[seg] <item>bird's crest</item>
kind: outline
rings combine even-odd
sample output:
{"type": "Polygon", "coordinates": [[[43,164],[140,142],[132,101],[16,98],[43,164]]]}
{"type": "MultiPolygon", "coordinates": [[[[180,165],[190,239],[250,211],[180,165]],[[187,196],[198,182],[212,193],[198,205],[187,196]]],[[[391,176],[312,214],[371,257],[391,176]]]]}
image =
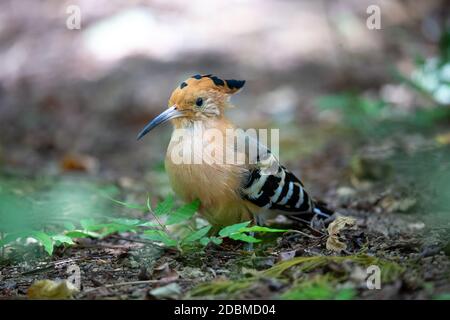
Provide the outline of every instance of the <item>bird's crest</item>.
{"type": "Polygon", "coordinates": [[[239,91],[245,84],[245,80],[239,80],[231,79],[225,80],[211,74],[201,75],[197,74],[182,82],[178,88],[182,90],[188,87],[193,88],[199,90],[205,90],[212,89],[217,90],[223,93],[229,94],[233,94],[239,91]]]}

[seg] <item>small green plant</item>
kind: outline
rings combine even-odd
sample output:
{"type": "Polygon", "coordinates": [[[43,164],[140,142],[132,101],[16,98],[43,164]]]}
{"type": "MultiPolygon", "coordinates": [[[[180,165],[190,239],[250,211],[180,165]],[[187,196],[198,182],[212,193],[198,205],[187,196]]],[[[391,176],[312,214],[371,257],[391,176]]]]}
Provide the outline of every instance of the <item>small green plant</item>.
{"type": "Polygon", "coordinates": [[[340,112],[343,122],[348,128],[364,132],[373,130],[375,125],[385,116],[387,104],[383,101],[367,97],[362,96],[358,94],[350,92],[341,93],[332,95],[326,95],[318,98],[315,102],[318,107],[323,110],[336,110],[340,112]]]}
{"type": "Polygon", "coordinates": [[[25,239],[30,238],[34,239],[43,246],[46,252],[50,255],[52,254],[55,246],[66,244],[70,245],[74,244],[72,238],[63,234],[58,234],[50,233],[42,231],[30,230],[25,231],[3,235],[0,241],[0,247],[4,253],[5,246],[21,239],[25,239]]]}
{"type": "Polygon", "coordinates": [[[401,75],[398,75],[404,82],[436,103],[445,106],[450,106],[450,29],[447,29],[442,33],[439,44],[439,55],[429,58],[417,57],[415,61],[415,69],[409,78],[401,75]]]}
{"type": "Polygon", "coordinates": [[[105,212],[114,213],[111,203],[100,195],[105,194],[110,197],[118,194],[118,189],[111,185],[105,185],[87,180],[83,181],[73,178],[56,179],[47,177],[39,177],[33,178],[2,176],[0,178],[0,258],[6,258],[6,245],[10,246],[27,243],[27,239],[33,239],[41,245],[48,254],[52,254],[55,246],[74,244],[72,235],[81,235],[69,233],[75,229],[75,224],[89,217],[97,218],[103,216],[105,212]]]}
{"type": "Polygon", "coordinates": [[[32,229],[1,232],[0,245],[3,253],[6,245],[24,241],[29,238],[33,238],[42,245],[46,252],[51,256],[55,247],[63,245],[73,245],[76,238],[102,238],[117,233],[131,232],[140,234],[143,239],[162,244],[166,247],[182,250],[198,246],[205,246],[210,243],[220,245],[225,238],[250,243],[262,242],[253,236],[254,233],[277,232],[283,232],[287,230],[269,228],[258,226],[249,226],[251,221],[235,224],[221,229],[217,235],[210,234],[212,226],[208,225],[197,227],[194,217],[201,203],[197,200],[175,208],[173,196],[169,196],[152,208],[148,197],[146,206],[128,203],[117,200],[105,195],[114,203],[127,208],[150,212],[154,216],[154,221],[111,217],[79,219],[78,228],[70,221],[64,221],[64,231],[56,232],[32,229]],[[178,225],[185,228],[181,232],[169,231],[169,226],[178,225]]]}
{"type": "Polygon", "coordinates": [[[195,225],[192,220],[199,207],[200,203],[198,200],[174,210],[172,197],[168,197],[157,205],[153,211],[148,200],[147,203],[147,209],[154,214],[156,222],[157,220],[160,228],[147,230],[143,232],[143,237],[150,240],[163,243],[166,247],[175,247],[181,249],[194,246],[199,244],[205,246],[210,243],[220,245],[226,237],[238,241],[249,243],[257,243],[262,241],[253,236],[254,233],[269,232],[285,232],[287,230],[256,226],[249,226],[251,221],[239,223],[222,228],[217,235],[211,235],[210,232],[213,227],[209,225],[198,228],[190,227],[188,231],[181,235],[177,235],[168,231],[167,226],[184,223],[188,225],[195,225]],[[165,219],[165,223],[161,222],[161,219],[165,219]]]}
{"type": "Polygon", "coordinates": [[[360,138],[371,137],[378,137],[382,138],[403,131],[416,133],[418,129],[425,130],[432,130],[438,122],[447,122],[450,117],[449,109],[442,106],[450,106],[450,29],[446,29],[442,34],[439,45],[439,54],[433,57],[427,57],[418,56],[415,60],[415,67],[411,74],[406,75],[392,67],[393,76],[399,83],[407,86],[419,95],[426,98],[426,106],[409,111],[398,108],[380,97],[362,94],[361,92],[349,91],[323,96],[316,99],[315,104],[320,110],[333,110],[340,116],[342,127],[353,133],[358,132],[360,138]]]}
{"type": "Polygon", "coordinates": [[[66,236],[73,238],[76,237],[103,237],[113,233],[124,232],[136,232],[140,233],[142,238],[153,242],[160,243],[166,247],[182,250],[200,245],[205,246],[210,243],[220,245],[226,237],[238,241],[253,243],[261,242],[261,239],[254,238],[253,233],[272,232],[285,232],[287,230],[256,226],[250,226],[250,221],[240,223],[225,227],[219,231],[218,235],[211,235],[210,231],[213,227],[209,225],[198,227],[195,226],[194,216],[201,203],[197,200],[177,208],[174,207],[174,200],[171,195],[152,208],[148,197],[146,207],[136,204],[132,204],[112,199],[115,203],[129,208],[146,210],[152,214],[155,221],[145,221],[137,219],[125,219],[115,218],[106,223],[97,223],[93,220],[85,220],[81,221],[82,229],[69,231],[66,236]],[[179,233],[169,230],[168,226],[179,225],[187,226],[187,231],[179,233]]]}

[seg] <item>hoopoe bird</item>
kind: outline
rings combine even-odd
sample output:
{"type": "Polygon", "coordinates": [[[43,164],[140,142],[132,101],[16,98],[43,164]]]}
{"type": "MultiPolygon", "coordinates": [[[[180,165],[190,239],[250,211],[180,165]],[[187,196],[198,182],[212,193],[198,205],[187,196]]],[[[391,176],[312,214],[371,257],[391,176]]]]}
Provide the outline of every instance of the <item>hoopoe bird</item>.
{"type": "Polygon", "coordinates": [[[276,157],[259,140],[246,137],[246,141],[252,144],[249,148],[238,148],[231,141],[221,143],[201,133],[212,130],[226,136],[228,130],[234,130],[235,126],[228,120],[224,113],[230,105],[229,98],[244,86],[245,81],[237,80],[224,80],[212,75],[195,75],[181,83],[173,92],[169,100],[168,109],[149,122],[138,135],[138,140],[159,125],[170,121],[175,128],[169,144],[165,160],[165,166],[172,188],[184,201],[189,202],[200,199],[199,213],[216,229],[233,224],[251,220],[260,225],[268,218],[272,218],[279,214],[300,222],[309,223],[317,218],[326,219],[330,218],[333,212],[313,200],[305,190],[301,181],[291,172],[281,165],[276,157]],[[217,159],[231,151],[237,154],[236,158],[244,159],[244,161],[227,162],[213,161],[203,154],[200,157],[194,149],[193,153],[194,161],[179,161],[175,159],[178,151],[192,150],[192,145],[212,144],[217,159]],[[257,152],[253,156],[249,154],[250,147],[257,147],[257,152]],[[184,132],[180,140],[179,129],[184,132]]]}

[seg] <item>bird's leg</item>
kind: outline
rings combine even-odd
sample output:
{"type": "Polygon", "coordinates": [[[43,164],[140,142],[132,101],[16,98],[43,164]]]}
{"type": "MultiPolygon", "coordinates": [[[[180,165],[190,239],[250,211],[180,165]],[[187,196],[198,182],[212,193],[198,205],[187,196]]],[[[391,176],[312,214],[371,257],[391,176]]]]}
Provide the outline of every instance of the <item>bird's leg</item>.
{"type": "MultiPolygon", "coordinates": [[[[262,215],[254,215],[253,217],[253,221],[254,225],[260,226],[264,225],[264,219],[262,219],[262,215]]],[[[246,243],[244,247],[244,250],[250,252],[254,250],[253,243],[246,243]]],[[[252,231],[253,232],[249,232],[249,235],[253,237],[254,237],[255,233],[252,231]]]]}
{"type": "MultiPolygon", "coordinates": [[[[246,243],[244,246],[244,250],[250,252],[254,251],[254,248],[253,243],[246,243]]],[[[248,234],[252,237],[254,237],[254,233],[255,234],[253,231],[248,234]]]]}
{"type": "Polygon", "coordinates": [[[259,215],[254,215],[254,224],[258,226],[264,226],[265,222],[265,220],[263,216],[263,214],[257,214],[259,215]]]}
{"type": "MultiPolygon", "coordinates": [[[[253,243],[245,243],[244,247],[244,251],[250,252],[254,251],[254,248],[253,243]]],[[[254,236],[254,232],[250,232],[249,235],[253,237],[254,236]]]]}

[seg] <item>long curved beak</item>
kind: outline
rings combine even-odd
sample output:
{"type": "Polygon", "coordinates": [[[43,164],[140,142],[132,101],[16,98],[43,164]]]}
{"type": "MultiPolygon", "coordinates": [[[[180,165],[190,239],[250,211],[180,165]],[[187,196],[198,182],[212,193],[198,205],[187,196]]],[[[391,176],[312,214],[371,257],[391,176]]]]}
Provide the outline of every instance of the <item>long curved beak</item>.
{"type": "Polygon", "coordinates": [[[163,112],[148,123],[137,136],[137,140],[141,139],[141,138],[153,129],[159,125],[164,123],[172,119],[184,116],[184,112],[177,110],[175,105],[163,112]]]}

